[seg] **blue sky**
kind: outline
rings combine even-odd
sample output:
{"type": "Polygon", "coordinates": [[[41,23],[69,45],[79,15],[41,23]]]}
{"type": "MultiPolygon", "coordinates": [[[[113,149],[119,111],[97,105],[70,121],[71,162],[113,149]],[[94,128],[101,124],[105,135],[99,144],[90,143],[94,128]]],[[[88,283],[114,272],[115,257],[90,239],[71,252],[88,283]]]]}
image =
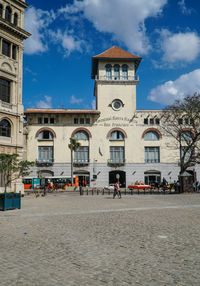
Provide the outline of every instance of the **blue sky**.
{"type": "Polygon", "coordinates": [[[25,108],[53,108],[92,109],[95,105],[95,99],[93,95],[94,83],[91,77],[91,57],[98,54],[115,45],[143,58],[137,73],[140,77],[140,81],[137,87],[137,109],[160,109],[178,99],[200,92],[200,32],[199,27],[200,1],[196,0],[68,0],[50,1],[27,0],[29,6],[25,14],[25,29],[33,35],[24,42],[24,69],[23,92],[23,103],[25,108]]]}

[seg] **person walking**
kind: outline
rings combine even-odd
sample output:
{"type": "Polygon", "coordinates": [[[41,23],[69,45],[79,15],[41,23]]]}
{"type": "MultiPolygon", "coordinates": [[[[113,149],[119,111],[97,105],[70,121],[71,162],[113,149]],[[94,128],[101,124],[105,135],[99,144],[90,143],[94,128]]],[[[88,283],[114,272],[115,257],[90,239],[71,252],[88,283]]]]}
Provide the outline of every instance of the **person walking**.
{"type": "Polygon", "coordinates": [[[120,186],[118,182],[116,182],[114,187],[113,200],[117,194],[118,196],[118,197],[120,200],[121,196],[120,186]]]}

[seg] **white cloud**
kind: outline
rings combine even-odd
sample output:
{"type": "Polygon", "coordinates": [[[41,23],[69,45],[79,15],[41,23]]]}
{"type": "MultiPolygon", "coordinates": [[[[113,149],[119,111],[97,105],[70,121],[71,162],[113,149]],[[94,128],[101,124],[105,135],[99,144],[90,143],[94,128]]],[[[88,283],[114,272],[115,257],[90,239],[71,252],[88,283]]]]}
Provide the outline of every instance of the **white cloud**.
{"type": "Polygon", "coordinates": [[[198,56],[200,52],[200,38],[196,33],[192,32],[181,33],[173,34],[171,33],[167,30],[162,30],[161,33],[161,48],[164,52],[163,59],[166,62],[173,63],[182,61],[183,63],[188,62],[194,61],[198,56]]]}
{"type": "Polygon", "coordinates": [[[41,53],[46,51],[48,47],[45,39],[45,35],[47,27],[50,25],[55,18],[55,14],[51,11],[44,11],[40,9],[37,9],[33,7],[30,7],[26,10],[25,15],[25,20],[24,18],[25,24],[25,30],[26,30],[32,34],[24,43],[25,53],[28,54],[32,54],[41,53]]]}
{"type": "Polygon", "coordinates": [[[79,105],[82,101],[83,103],[83,99],[79,98],[76,98],[73,94],[70,99],[70,103],[73,104],[78,104],[79,105]]]}
{"type": "Polygon", "coordinates": [[[56,32],[52,31],[49,31],[49,36],[50,34],[51,40],[55,43],[60,43],[62,47],[65,51],[65,56],[69,56],[71,52],[76,51],[82,52],[82,48],[85,44],[85,42],[84,41],[79,39],[74,35],[68,31],[62,32],[59,28],[56,32]]]}
{"type": "Polygon", "coordinates": [[[86,0],[80,1],[74,0],[74,5],[67,5],[59,10],[60,13],[76,13],[79,11],[81,11],[86,19],[93,23],[94,27],[100,32],[106,32],[111,33],[114,39],[125,44],[131,52],[135,52],[141,54],[146,54],[151,48],[147,34],[146,36],[145,20],[150,17],[155,17],[159,15],[162,11],[162,9],[167,2],[167,0],[139,0],[141,1],[126,0],[120,1],[122,0],[86,0]]]}
{"type": "Polygon", "coordinates": [[[41,101],[37,102],[36,107],[39,108],[52,108],[52,97],[48,96],[44,96],[45,100],[39,100],[41,101]]]}
{"type": "Polygon", "coordinates": [[[175,100],[180,100],[187,96],[193,95],[196,92],[200,92],[200,69],[197,69],[189,73],[181,75],[181,76],[174,81],[168,81],[163,84],[158,86],[150,91],[150,96],[149,94],[148,99],[154,102],[157,102],[164,105],[172,104],[175,100]]]}
{"type": "Polygon", "coordinates": [[[192,9],[187,8],[185,2],[185,0],[181,0],[178,2],[179,8],[180,6],[181,12],[185,15],[190,15],[192,13],[192,9]]]}

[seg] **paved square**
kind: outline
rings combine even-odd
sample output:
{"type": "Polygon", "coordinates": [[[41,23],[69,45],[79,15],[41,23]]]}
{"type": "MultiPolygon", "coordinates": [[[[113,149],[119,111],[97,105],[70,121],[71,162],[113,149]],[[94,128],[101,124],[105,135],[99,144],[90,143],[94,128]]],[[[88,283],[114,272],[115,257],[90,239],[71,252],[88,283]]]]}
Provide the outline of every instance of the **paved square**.
{"type": "Polygon", "coordinates": [[[0,243],[1,247],[0,258],[0,286],[24,285],[53,286],[57,285],[70,286],[89,285],[93,286],[102,285],[116,286],[131,285],[176,285],[180,286],[184,285],[191,286],[200,285],[200,194],[166,195],[143,195],[123,196],[121,200],[107,195],[82,196],[71,194],[61,193],[56,195],[50,194],[45,197],[26,197],[22,199],[22,209],[3,212],[0,212],[0,243]]]}

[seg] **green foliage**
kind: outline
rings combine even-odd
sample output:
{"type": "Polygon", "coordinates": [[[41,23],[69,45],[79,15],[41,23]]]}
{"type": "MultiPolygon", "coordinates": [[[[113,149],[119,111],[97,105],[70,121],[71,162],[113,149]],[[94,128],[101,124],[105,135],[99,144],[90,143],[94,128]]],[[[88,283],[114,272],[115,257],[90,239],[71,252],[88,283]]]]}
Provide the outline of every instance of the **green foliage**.
{"type": "Polygon", "coordinates": [[[78,141],[77,143],[77,140],[72,138],[70,138],[70,144],[68,144],[69,149],[72,151],[76,151],[81,145],[78,141]]]}
{"type": "Polygon", "coordinates": [[[195,165],[196,163],[200,163],[200,94],[196,93],[192,96],[190,96],[183,98],[185,99],[175,101],[174,104],[168,106],[163,110],[162,117],[162,122],[161,127],[166,133],[166,135],[170,135],[174,139],[177,144],[177,149],[179,150],[180,172],[181,174],[185,171],[190,167],[195,165]]]}
{"type": "Polygon", "coordinates": [[[17,154],[6,154],[2,153],[4,154],[0,154],[0,174],[1,174],[5,184],[5,192],[6,192],[8,185],[13,181],[14,181],[23,176],[27,176],[30,172],[29,173],[29,168],[34,165],[34,162],[24,161],[22,161],[18,159],[19,155],[17,154]]]}

